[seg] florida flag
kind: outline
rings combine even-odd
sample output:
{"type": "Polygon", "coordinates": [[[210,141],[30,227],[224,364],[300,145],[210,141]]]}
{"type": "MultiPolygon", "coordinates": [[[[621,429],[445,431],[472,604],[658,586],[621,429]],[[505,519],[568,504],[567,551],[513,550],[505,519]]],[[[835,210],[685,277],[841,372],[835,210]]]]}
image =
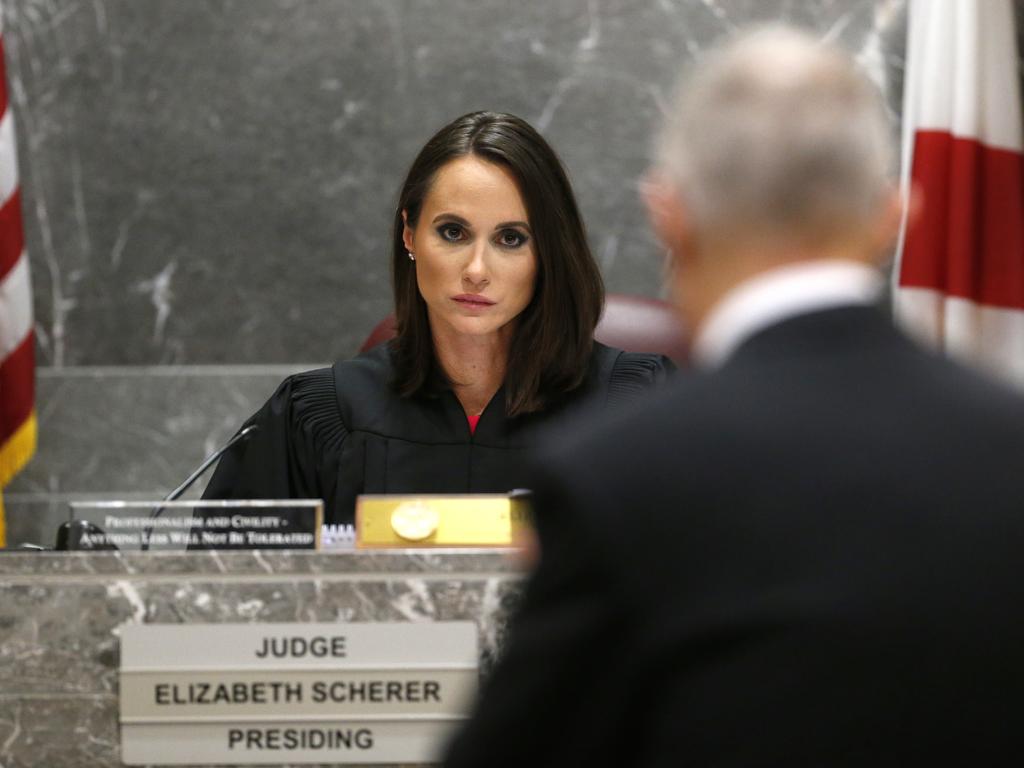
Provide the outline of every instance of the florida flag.
{"type": "Polygon", "coordinates": [[[28,262],[24,244],[13,119],[9,108],[3,45],[2,13],[0,13],[0,547],[6,543],[6,529],[2,500],[2,489],[33,455],[36,443],[36,423],[34,407],[34,342],[31,295],[28,262]]]}
{"type": "Polygon", "coordinates": [[[1012,0],[911,0],[904,98],[903,165],[905,186],[914,185],[923,195],[921,220],[906,228],[896,271],[894,297],[896,319],[913,335],[965,361],[974,363],[1024,389],[1024,170],[1020,90],[1012,0]]]}

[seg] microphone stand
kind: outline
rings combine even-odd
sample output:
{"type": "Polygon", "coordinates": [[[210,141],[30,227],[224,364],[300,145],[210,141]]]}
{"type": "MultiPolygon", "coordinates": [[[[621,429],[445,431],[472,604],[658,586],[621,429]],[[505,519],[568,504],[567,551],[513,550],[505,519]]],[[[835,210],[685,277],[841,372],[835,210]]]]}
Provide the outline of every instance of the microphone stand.
{"type": "MultiPolygon", "coordinates": [[[[259,429],[258,424],[251,424],[238,432],[224,445],[209,456],[178,486],[165,496],[161,501],[166,502],[171,502],[176,500],[182,495],[225,453],[238,443],[246,440],[259,429]]],[[[152,533],[152,522],[143,532],[143,540],[139,551],[149,551],[149,539],[152,533]]],[[[150,515],[151,522],[159,517],[166,508],[162,505],[155,508],[150,515]]]]}

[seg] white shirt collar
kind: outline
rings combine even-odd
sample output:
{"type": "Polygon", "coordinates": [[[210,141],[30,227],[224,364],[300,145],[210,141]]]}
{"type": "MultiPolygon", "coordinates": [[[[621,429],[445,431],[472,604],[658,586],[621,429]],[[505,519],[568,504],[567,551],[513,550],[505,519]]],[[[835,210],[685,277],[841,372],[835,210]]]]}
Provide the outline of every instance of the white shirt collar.
{"type": "Polygon", "coordinates": [[[833,259],[800,262],[772,269],[745,281],[727,293],[713,308],[698,330],[693,345],[692,359],[699,368],[713,368],[719,366],[746,340],[764,328],[798,315],[845,305],[866,305],[875,302],[882,291],[883,283],[881,276],[867,265],[848,260],[833,259]]]}

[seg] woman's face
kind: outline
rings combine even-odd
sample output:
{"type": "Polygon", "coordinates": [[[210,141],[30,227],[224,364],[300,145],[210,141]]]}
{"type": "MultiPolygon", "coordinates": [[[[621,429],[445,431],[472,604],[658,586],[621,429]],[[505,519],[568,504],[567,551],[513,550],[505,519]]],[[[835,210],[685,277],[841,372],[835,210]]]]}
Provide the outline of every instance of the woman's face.
{"type": "Polygon", "coordinates": [[[505,168],[470,155],[453,160],[439,170],[423,202],[415,229],[406,224],[403,235],[406,248],[416,257],[414,265],[419,291],[426,303],[431,327],[435,334],[448,332],[477,336],[512,332],[515,326],[513,322],[530,302],[535,287],[537,260],[526,210],[513,175],[505,168]]]}

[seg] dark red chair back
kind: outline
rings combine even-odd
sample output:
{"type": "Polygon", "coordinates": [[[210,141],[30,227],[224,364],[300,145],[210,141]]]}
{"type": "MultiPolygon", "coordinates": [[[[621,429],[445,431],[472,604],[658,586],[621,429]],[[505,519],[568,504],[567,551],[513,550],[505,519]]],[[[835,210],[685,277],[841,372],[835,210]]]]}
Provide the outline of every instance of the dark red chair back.
{"type": "Polygon", "coordinates": [[[678,315],[670,304],[658,299],[626,294],[607,294],[605,309],[595,331],[595,339],[604,344],[631,352],[660,353],[670,358],[681,366],[688,356],[688,347],[678,315]]]}
{"type": "Polygon", "coordinates": [[[388,314],[385,318],[378,322],[364,341],[358,352],[361,353],[366,352],[381,343],[392,339],[396,334],[395,318],[393,314],[388,314]]]}

